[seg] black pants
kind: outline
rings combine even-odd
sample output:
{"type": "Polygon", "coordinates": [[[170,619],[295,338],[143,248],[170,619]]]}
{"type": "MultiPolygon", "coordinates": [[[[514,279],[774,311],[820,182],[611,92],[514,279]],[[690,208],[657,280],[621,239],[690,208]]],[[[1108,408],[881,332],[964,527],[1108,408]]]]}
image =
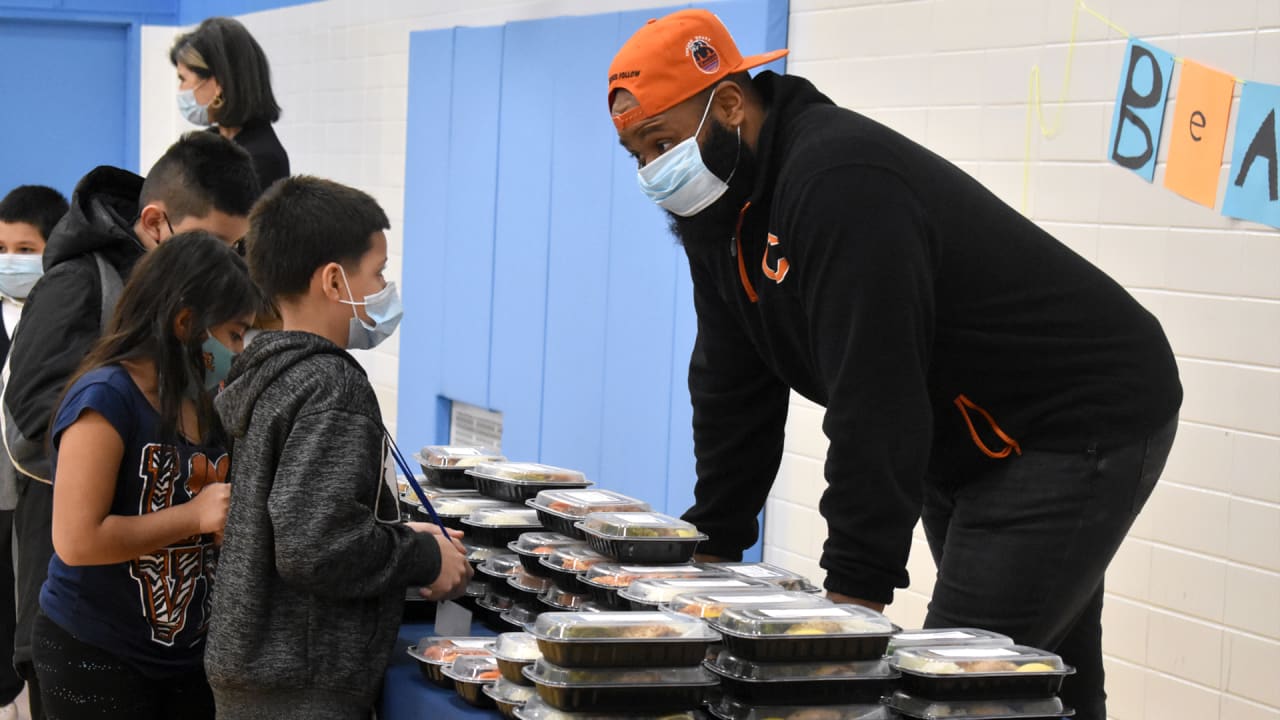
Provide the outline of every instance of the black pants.
{"type": "Polygon", "coordinates": [[[53,492],[51,485],[37,481],[19,473],[17,479],[18,499],[14,514],[14,525],[17,547],[16,589],[17,595],[13,653],[13,663],[27,683],[31,718],[35,720],[44,720],[37,677],[32,667],[31,638],[33,622],[39,606],[39,594],[47,574],[49,562],[53,554],[51,531],[53,492]]]}
{"type": "Polygon", "coordinates": [[[33,629],[33,647],[34,663],[39,680],[45,716],[51,720],[213,720],[215,716],[214,700],[202,667],[180,676],[161,679],[148,677],[110,653],[78,640],[43,614],[37,614],[33,629]]]}
{"type": "Polygon", "coordinates": [[[12,661],[15,632],[16,612],[13,528],[13,511],[0,511],[0,707],[12,703],[22,690],[23,680],[18,674],[12,661]]]}
{"type": "Polygon", "coordinates": [[[1065,704],[1076,709],[1076,720],[1106,720],[1101,626],[1105,570],[1161,475],[1176,432],[1177,417],[1140,442],[1114,449],[1072,453],[1025,451],[1022,455],[995,461],[966,476],[930,474],[921,518],[939,572],[924,627],[978,627],[1007,634],[1020,643],[1057,652],[1078,672],[1066,679],[1061,695],[1065,704]]]}

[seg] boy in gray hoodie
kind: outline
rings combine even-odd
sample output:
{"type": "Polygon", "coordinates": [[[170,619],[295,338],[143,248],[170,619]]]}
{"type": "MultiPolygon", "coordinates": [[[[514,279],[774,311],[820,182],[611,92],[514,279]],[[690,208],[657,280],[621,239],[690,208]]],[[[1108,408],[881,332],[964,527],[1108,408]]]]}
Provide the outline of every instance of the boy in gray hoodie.
{"type": "Polygon", "coordinates": [[[251,214],[246,256],[254,279],[280,309],[284,330],[260,335],[237,360],[215,405],[233,441],[231,479],[233,490],[215,588],[205,661],[220,720],[299,718],[344,720],[369,717],[397,634],[405,588],[419,585],[430,601],[460,596],[472,573],[460,543],[428,523],[399,522],[396,496],[384,480],[389,455],[379,405],[365,373],[346,349],[372,347],[396,329],[401,313],[395,285],[385,281],[387,217],[367,194],[326,180],[300,176],[280,181],[262,197],[251,214]]]}

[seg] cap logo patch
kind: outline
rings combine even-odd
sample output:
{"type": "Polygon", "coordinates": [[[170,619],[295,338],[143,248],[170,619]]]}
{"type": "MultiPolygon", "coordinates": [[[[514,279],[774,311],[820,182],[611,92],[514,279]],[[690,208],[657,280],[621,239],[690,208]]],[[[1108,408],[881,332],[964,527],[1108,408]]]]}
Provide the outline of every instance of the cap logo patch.
{"type": "Polygon", "coordinates": [[[714,74],[720,68],[720,55],[710,43],[709,38],[702,36],[697,36],[686,45],[686,55],[691,57],[696,67],[705,74],[714,74]]]}

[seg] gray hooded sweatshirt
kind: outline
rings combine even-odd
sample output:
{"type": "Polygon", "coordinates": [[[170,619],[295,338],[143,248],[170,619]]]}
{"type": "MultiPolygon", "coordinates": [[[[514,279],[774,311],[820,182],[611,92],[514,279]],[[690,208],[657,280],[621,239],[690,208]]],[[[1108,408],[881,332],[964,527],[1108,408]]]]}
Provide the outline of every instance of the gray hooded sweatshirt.
{"type": "Polygon", "coordinates": [[[382,479],[385,445],[377,400],[363,370],[347,352],[312,333],[280,331],[261,334],[236,361],[215,406],[232,440],[232,497],[214,592],[205,663],[221,720],[257,718],[367,718],[377,695],[399,627],[405,588],[433,583],[441,563],[435,539],[398,523],[397,499],[382,479]]]}

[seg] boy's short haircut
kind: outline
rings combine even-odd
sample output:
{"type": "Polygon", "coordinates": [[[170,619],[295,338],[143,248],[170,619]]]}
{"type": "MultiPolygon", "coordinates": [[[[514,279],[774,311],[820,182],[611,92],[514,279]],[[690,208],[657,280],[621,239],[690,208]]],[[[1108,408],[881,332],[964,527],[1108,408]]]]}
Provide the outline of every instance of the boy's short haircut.
{"type": "Polygon", "coordinates": [[[275,182],[255,206],[250,216],[250,227],[246,240],[246,256],[252,276],[269,298],[294,297],[305,294],[317,269],[331,262],[347,265],[358,261],[371,248],[371,235],[390,227],[386,214],[374,199],[364,192],[329,180],[308,176],[295,176],[275,182]]]}
{"type": "Polygon", "coordinates": [[[214,209],[231,216],[247,216],[253,204],[261,193],[251,156],[240,146],[216,133],[204,131],[192,131],[185,134],[166,151],[150,170],[143,184],[139,200],[139,207],[158,201],[163,202],[171,224],[188,217],[204,218],[214,209]]]}
{"type": "Polygon", "coordinates": [[[25,185],[12,189],[0,202],[0,221],[11,223],[23,222],[34,226],[47,241],[54,227],[69,208],[68,201],[58,190],[42,185],[25,185]]]}

